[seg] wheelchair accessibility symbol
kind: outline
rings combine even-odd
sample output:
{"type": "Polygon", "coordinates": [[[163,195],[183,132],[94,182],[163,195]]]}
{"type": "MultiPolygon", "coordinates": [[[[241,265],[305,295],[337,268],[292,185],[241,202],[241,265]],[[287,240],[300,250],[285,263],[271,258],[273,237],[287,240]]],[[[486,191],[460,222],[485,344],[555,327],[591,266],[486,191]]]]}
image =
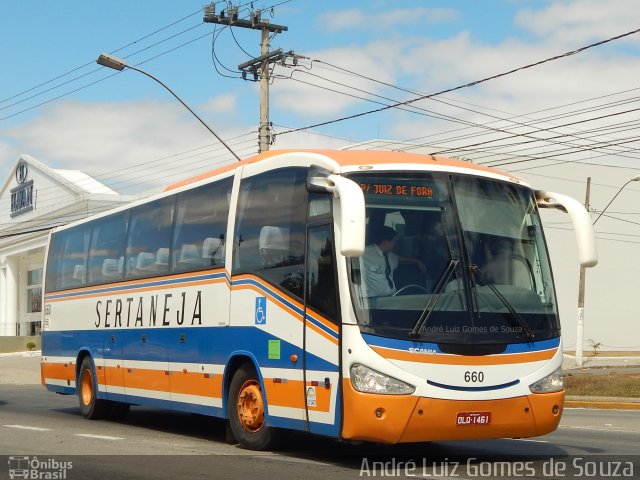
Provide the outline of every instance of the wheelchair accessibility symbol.
{"type": "Polygon", "coordinates": [[[266,297],[256,297],[255,310],[255,325],[266,325],[266,297]]]}

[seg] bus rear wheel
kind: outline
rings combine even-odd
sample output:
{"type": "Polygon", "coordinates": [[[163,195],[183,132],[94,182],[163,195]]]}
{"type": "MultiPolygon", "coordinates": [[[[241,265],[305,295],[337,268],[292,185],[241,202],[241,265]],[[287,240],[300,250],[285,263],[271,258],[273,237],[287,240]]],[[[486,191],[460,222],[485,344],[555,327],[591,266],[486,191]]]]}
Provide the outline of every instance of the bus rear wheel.
{"type": "Polygon", "coordinates": [[[78,375],[77,388],[78,395],[82,416],[88,419],[101,419],[106,417],[110,410],[111,406],[109,401],[97,399],[97,380],[90,356],[85,356],[82,361],[78,375]]]}
{"type": "Polygon", "coordinates": [[[228,415],[231,431],[241,447],[252,450],[262,450],[274,448],[280,444],[284,432],[279,429],[267,426],[265,420],[265,398],[257,375],[252,366],[245,364],[236,371],[230,384],[228,402],[228,415]]]}

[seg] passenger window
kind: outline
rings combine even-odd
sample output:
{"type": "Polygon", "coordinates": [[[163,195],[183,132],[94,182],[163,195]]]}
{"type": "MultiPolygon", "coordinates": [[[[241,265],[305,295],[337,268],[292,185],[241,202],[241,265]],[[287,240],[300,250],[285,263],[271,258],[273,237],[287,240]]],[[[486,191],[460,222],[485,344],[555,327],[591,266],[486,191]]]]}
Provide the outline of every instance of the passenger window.
{"type": "Polygon", "coordinates": [[[54,239],[50,248],[47,272],[47,291],[57,290],[80,287],[84,285],[86,281],[86,271],[87,257],[90,235],[90,227],[83,225],[65,230],[54,235],[54,239]]]}
{"type": "Polygon", "coordinates": [[[229,178],[188,191],[179,194],[177,201],[176,223],[172,248],[174,253],[172,263],[172,271],[186,271],[210,268],[220,268],[224,266],[226,228],[228,219],[229,205],[233,178],[229,178]]]}
{"type": "Polygon", "coordinates": [[[167,274],[169,270],[168,259],[170,255],[171,232],[175,201],[175,197],[168,197],[136,208],[131,211],[130,224],[125,256],[121,259],[126,278],[136,278],[167,274]]]}
{"type": "Polygon", "coordinates": [[[242,180],[239,202],[234,244],[235,248],[234,257],[233,274],[257,272],[275,284],[302,298],[304,291],[304,267],[305,227],[307,207],[307,198],[306,183],[307,169],[298,167],[275,170],[242,180]]]}
{"type": "Polygon", "coordinates": [[[88,270],[88,283],[108,283],[122,280],[124,275],[123,267],[126,233],[126,213],[120,213],[98,220],[93,226],[91,238],[91,243],[89,251],[88,270]]]}

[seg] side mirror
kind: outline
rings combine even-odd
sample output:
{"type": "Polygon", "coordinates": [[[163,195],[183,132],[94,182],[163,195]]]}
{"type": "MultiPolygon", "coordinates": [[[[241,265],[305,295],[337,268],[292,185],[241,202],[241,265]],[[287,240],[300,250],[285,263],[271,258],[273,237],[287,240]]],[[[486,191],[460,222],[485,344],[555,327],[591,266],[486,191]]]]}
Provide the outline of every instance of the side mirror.
{"type": "Polygon", "coordinates": [[[580,264],[584,267],[592,267],[596,265],[598,261],[593,228],[590,216],[584,206],[576,200],[568,196],[551,192],[535,191],[537,203],[540,208],[556,208],[568,213],[572,221],[576,236],[577,245],[580,264]]]}
{"type": "Polygon", "coordinates": [[[317,191],[332,192],[334,199],[334,211],[340,242],[340,253],[347,257],[358,257],[363,255],[365,246],[365,204],[363,192],[358,184],[340,175],[322,173],[309,177],[307,182],[308,190],[317,191]]]}

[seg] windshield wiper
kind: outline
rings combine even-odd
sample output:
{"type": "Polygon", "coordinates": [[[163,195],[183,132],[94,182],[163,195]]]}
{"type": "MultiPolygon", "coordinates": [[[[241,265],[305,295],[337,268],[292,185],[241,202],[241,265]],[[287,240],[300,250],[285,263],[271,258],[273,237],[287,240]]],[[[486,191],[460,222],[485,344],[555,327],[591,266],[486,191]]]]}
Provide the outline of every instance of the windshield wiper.
{"type": "Polygon", "coordinates": [[[529,326],[513,307],[509,301],[503,296],[494,283],[489,280],[480,270],[477,265],[471,265],[469,269],[474,275],[478,277],[482,285],[488,287],[506,308],[510,314],[509,318],[514,321],[516,325],[520,327],[528,340],[532,340],[535,336],[529,326]]]}
{"type": "Polygon", "coordinates": [[[426,326],[431,315],[444,289],[460,261],[459,259],[454,259],[452,258],[440,277],[432,294],[416,323],[410,333],[410,336],[415,338],[419,337],[422,329],[426,326]]]}

